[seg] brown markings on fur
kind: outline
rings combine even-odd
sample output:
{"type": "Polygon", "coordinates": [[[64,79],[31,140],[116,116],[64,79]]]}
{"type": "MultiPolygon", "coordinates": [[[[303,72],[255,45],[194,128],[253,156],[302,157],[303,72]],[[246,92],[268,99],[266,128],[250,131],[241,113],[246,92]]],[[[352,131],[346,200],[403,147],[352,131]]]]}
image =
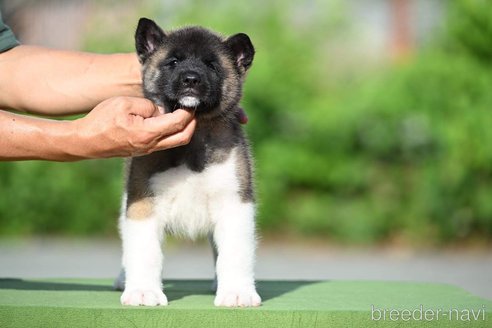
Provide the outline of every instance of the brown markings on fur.
{"type": "Polygon", "coordinates": [[[152,75],[158,74],[159,73],[158,69],[160,61],[161,62],[165,59],[168,53],[167,49],[161,48],[160,48],[154,52],[149,58],[142,67],[142,71],[144,75],[143,81],[147,80],[149,82],[155,82],[155,80],[152,75]]]}
{"type": "Polygon", "coordinates": [[[127,165],[127,177],[126,186],[127,192],[126,215],[127,219],[140,220],[148,218],[153,213],[153,195],[149,187],[149,179],[153,171],[152,168],[153,161],[143,160],[143,157],[136,157],[128,160],[127,165]]]}
{"type": "Polygon", "coordinates": [[[152,66],[156,67],[158,64],[160,62],[165,59],[168,53],[167,49],[161,47],[153,53],[147,62],[145,66],[149,65],[152,66]]]}
{"type": "Polygon", "coordinates": [[[129,203],[127,208],[126,215],[127,219],[134,220],[141,220],[148,219],[151,215],[153,211],[153,199],[150,197],[145,197],[132,202],[134,203],[129,203]]]}
{"type": "Polygon", "coordinates": [[[222,67],[226,73],[226,76],[223,82],[222,91],[222,97],[220,107],[221,107],[221,111],[225,110],[230,109],[231,105],[235,105],[239,102],[242,95],[241,88],[241,79],[235,69],[231,60],[222,54],[219,55],[219,60],[222,67]]]}
{"type": "MultiPolygon", "coordinates": [[[[150,96],[149,92],[154,95],[158,94],[160,90],[156,89],[157,82],[160,76],[159,63],[163,61],[166,57],[168,52],[165,48],[161,48],[151,55],[151,56],[147,61],[142,68],[144,88],[144,91],[146,91],[146,96],[150,96]]],[[[156,102],[157,105],[163,106],[163,104],[159,102],[156,102]]]]}
{"type": "Polygon", "coordinates": [[[254,188],[253,167],[252,158],[250,148],[248,143],[245,140],[243,145],[237,148],[238,152],[236,158],[236,175],[239,181],[239,195],[243,203],[255,202],[254,188]]]}

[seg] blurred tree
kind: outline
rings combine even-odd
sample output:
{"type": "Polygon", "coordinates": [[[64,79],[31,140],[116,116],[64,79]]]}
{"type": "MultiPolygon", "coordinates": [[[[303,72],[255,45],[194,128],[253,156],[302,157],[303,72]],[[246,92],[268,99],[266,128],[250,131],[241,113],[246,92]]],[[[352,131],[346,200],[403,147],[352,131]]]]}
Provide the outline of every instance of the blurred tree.
{"type": "Polygon", "coordinates": [[[449,31],[450,43],[461,50],[466,51],[469,55],[478,59],[489,65],[492,64],[492,3],[488,0],[456,0],[451,2],[450,6],[449,25],[449,31]]]}

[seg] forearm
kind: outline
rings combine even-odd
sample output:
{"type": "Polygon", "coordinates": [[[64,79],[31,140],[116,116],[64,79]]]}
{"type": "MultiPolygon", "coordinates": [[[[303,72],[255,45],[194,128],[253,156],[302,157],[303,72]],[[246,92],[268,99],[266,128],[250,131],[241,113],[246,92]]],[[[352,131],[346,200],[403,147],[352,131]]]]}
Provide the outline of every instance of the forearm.
{"type": "Polygon", "coordinates": [[[196,125],[192,111],[178,110],[168,114],[161,114],[157,106],[147,99],[135,97],[114,97],[100,103],[85,116],[73,121],[59,121],[32,117],[24,115],[15,114],[0,110],[0,161],[38,159],[61,161],[71,161],[94,158],[123,157],[144,155],[154,151],[166,149],[187,144],[190,140],[196,125]]]}
{"type": "Polygon", "coordinates": [[[64,115],[87,112],[105,99],[115,96],[142,96],[141,85],[140,65],[135,54],[116,54],[104,55],[27,46],[19,46],[0,54],[0,108],[8,108],[26,112],[48,115],[64,115]]]}
{"type": "Polygon", "coordinates": [[[82,152],[83,148],[77,146],[76,130],[73,125],[73,121],[59,121],[37,118],[0,111],[0,153],[0,161],[41,159],[59,161],[69,161],[78,160],[86,158],[82,152]]]}

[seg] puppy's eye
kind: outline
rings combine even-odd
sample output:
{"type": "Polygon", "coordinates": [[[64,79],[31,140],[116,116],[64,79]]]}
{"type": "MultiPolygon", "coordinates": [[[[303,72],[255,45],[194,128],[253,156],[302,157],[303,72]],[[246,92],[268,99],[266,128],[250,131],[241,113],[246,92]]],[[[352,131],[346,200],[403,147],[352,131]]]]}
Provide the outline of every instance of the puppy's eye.
{"type": "Polygon", "coordinates": [[[177,65],[179,61],[177,61],[179,60],[175,58],[171,58],[166,61],[166,66],[173,68],[177,65]]]}
{"type": "Polygon", "coordinates": [[[216,68],[216,62],[212,60],[207,60],[209,61],[205,61],[206,66],[210,68],[215,70],[216,68]]]}

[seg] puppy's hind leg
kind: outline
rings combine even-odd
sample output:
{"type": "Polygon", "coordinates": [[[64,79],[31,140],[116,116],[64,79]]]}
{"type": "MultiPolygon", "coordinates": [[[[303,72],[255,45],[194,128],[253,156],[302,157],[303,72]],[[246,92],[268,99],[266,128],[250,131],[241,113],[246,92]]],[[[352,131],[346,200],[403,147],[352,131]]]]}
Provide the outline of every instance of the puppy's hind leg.
{"type": "Polygon", "coordinates": [[[161,278],[163,257],[161,249],[162,231],[159,226],[157,219],[151,215],[150,211],[146,215],[137,217],[132,211],[131,204],[125,214],[120,219],[120,226],[123,244],[123,267],[126,275],[125,288],[121,298],[122,305],[131,305],[135,306],[142,305],[152,306],[159,305],[167,305],[167,299],[162,290],[162,285],[161,278]]]}
{"type": "MultiPolygon", "coordinates": [[[[214,267],[216,270],[217,257],[218,259],[218,253],[217,248],[214,241],[213,233],[208,234],[208,238],[210,245],[212,249],[213,255],[213,261],[214,267]]],[[[218,283],[217,282],[217,274],[215,273],[211,288],[213,292],[216,292],[218,283]]]]}
{"type": "Polygon", "coordinates": [[[216,265],[216,272],[218,282],[216,296],[214,303],[216,306],[239,307],[259,306],[262,300],[256,291],[254,279],[254,256],[256,244],[255,238],[254,207],[254,203],[243,203],[238,199],[231,199],[227,199],[217,203],[213,208],[212,214],[216,220],[216,224],[214,232],[214,238],[218,253],[216,265]]]}
{"type": "Polygon", "coordinates": [[[124,269],[122,268],[118,276],[113,283],[113,289],[119,291],[123,291],[125,287],[125,283],[126,277],[124,269]]]}

